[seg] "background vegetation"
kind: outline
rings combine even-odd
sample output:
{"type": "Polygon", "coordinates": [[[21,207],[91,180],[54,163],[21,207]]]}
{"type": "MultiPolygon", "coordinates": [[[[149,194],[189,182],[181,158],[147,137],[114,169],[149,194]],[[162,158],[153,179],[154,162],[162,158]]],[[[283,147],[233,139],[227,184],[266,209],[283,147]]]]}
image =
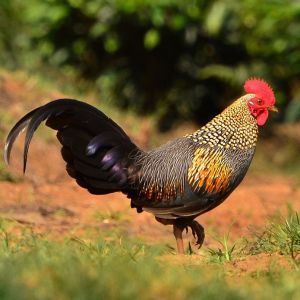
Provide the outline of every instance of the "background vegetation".
{"type": "Polygon", "coordinates": [[[186,119],[204,123],[225,106],[227,101],[240,94],[244,80],[252,76],[263,77],[271,83],[275,90],[281,112],[276,121],[293,122],[300,117],[300,93],[299,89],[300,57],[300,6],[297,0],[269,0],[265,1],[253,0],[237,1],[225,0],[193,0],[189,1],[173,0],[87,0],[27,0],[0,1],[0,65],[15,69],[25,68],[34,72],[41,71],[55,77],[49,66],[59,68],[60,72],[68,76],[78,76],[94,84],[99,90],[99,98],[115,102],[119,107],[145,114],[155,113],[159,121],[159,129],[168,130],[175,120],[186,119]]]}

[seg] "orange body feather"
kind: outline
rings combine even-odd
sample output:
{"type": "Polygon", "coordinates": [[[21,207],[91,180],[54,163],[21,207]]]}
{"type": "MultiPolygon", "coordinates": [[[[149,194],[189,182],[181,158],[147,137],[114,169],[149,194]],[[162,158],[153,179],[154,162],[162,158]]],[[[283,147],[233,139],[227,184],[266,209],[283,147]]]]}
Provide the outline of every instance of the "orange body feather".
{"type": "Polygon", "coordinates": [[[227,164],[225,159],[221,151],[211,151],[211,148],[200,148],[195,151],[194,158],[192,164],[188,170],[188,181],[195,191],[199,191],[202,187],[207,192],[220,192],[225,190],[228,186],[230,181],[229,179],[233,172],[232,168],[227,164]]]}

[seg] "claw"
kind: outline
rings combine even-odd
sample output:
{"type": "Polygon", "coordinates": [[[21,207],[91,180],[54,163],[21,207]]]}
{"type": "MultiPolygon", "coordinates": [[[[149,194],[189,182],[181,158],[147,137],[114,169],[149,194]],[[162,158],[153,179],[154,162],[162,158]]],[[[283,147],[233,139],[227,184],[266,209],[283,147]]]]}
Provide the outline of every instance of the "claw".
{"type": "MultiPolygon", "coordinates": [[[[188,233],[188,228],[190,227],[193,236],[195,240],[195,245],[197,245],[200,249],[204,241],[205,236],[204,229],[197,221],[189,219],[178,219],[174,222],[172,219],[173,229],[174,234],[177,244],[178,253],[180,254],[184,254],[184,246],[183,244],[182,233],[185,228],[186,233],[188,233]]],[[[166,220],[158,218],[156,218],[158,221],[164,224],[171,224],[166,222],[166,220]]]]}
{"type": "Polygon", "coordinates": [[[201,247],[204,241],[205,236],[204,229],[197,221],[193,220],[188,226],[191,228],[193,236],[196,241],[195,240],[195,245],[198,245],[198,248],[202,248],[201,247]]]}

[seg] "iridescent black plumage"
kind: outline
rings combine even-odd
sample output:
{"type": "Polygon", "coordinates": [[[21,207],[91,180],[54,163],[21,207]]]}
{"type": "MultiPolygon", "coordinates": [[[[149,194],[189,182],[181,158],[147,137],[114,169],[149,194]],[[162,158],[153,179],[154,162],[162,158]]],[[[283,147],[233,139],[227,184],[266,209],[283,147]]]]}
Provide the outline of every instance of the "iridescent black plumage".
{"type": "Polygon", "coordinates": [[[62,145],[61,153],[67,164],[66,167],[68,174],[75,179],[79,185],[87,189],[94,194],[104,194],[120,190],[127,183],[127,176],[125,170],[128,161],[123,159],[128,157],[130,152],[134,150],[139,152],[138,148],[134,145],[126,134],[118,125],[97,109],[83,102],[70,99],[60,99],[49,103],[34,110],[26,115],[16,124],[8,135],[5,147],[5,159],[8,164],[12,147],[15,140],[22,131],[26,130],[25,145],[24,143],[23,169],[25,173],[29,146],[34,132],[41,123],[46,120],[46,125],[51,128],[57,130],[57,137],[62,145]]]}

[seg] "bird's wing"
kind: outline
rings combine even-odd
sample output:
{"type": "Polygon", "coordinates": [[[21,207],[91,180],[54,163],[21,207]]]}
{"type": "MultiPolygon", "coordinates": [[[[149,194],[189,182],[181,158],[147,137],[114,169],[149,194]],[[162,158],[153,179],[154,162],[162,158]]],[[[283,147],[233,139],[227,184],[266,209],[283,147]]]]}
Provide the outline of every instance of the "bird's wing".
{"type": "Polygon", "coordinates": [[[165,144],[156,149],[153,150],[136,157],[134,163],[136,169],[131,180],[134,184],[132,189],[129,193],[129,197],[133,200],[133,202],[143,206],[152,206],[156,203],[171,203],[176,197],[177,194],[183,192],[187,171],[192,158],[192,153],[190,147],[190,141],[183,138],[179,138],[165,144]]]}
{"type": "MultiPolygon", "coordinates": [[[[243,151],[221,148],[221,147],[197,146],[193,147],[189,146],[182,149],[178,143],[177,155],[173,154],[173,166],[165,165],[164,178],[168,178],[162,188],[148,182],[143,184],[140,193],[141,198],[135,201],[142,206],[142,209],[153,213],[160,218],[186,217],[199,214],[216,206],[226,199],[226,198],[242,180],[249,166],[254,153],[253,148],[249,151],[243,150],[243,151]],[[172,186],[171,182],[179,182],[184,185],[172,186]],[[173,187],[173,192],[170,196],[170,187],[173,187]],[[180,172],[175,167],[180,168],[180,172]]],[[[158,167],[153,166],[156,171],[158,167]]]]}

